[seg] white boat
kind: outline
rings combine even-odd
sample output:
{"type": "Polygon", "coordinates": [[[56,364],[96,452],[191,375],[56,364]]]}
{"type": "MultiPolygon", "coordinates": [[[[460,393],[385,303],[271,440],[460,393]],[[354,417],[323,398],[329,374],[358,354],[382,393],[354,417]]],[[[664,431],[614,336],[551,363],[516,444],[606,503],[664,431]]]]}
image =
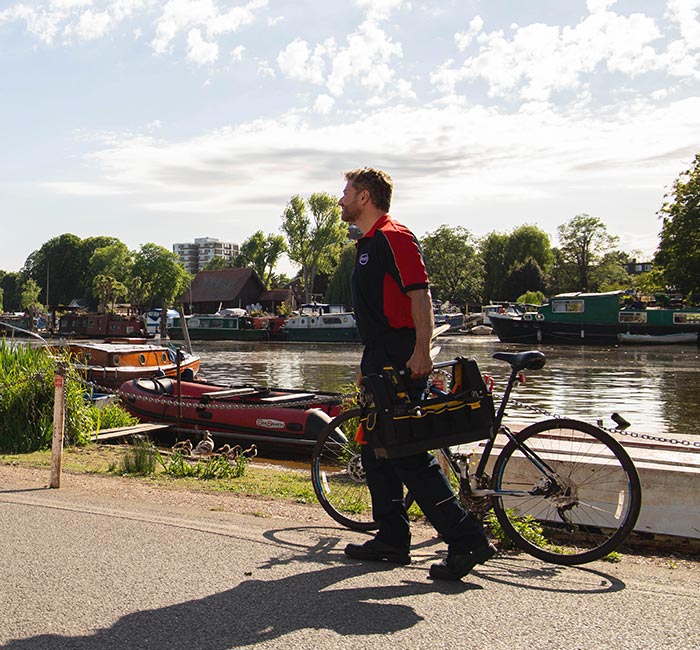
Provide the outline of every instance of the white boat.
{"type": "Polygon", "coordinates": [[[618,340],[622,343],[652,345],[698,343],[698,333],[694,332],[688,332],[686,333],[675,333],[659,335],[623,333],[618,334],[618,340]]]}
{"type": "Polygon", "coordinates": [[[299,313],[286,319],[280,330],[282,337],[289,341],[330,342],[361,341],[353,312],[346,309],[345,305],[337,305],[322,303],[308,303],[301,306],[299,313]]]}

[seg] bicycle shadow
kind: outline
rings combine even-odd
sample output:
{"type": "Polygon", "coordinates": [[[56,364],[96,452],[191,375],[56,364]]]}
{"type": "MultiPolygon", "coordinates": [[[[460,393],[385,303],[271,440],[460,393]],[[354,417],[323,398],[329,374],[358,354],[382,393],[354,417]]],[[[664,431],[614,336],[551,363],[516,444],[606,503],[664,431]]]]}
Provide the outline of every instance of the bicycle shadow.
{"type": "MultiPolygon", "coordinates": [[[[3,647],[7,650],[79,650],[141,648],[152,650],[173,650],[205,647],[209,650],[221,650],[266,642],[303,629],[327,629],[341,635],[385,635],[408,629],[424,620],[412,607],[395,601],[402,598],[434,592],[459,593],[471,588],[469,584],[449,585],[407,581],[387,586],[355,586],[332,588],[340,583],[374,573],[390,570],[389,566],[378,563],[344,563],[342,553],[334,550],[340,540],[336,537],[320,537],[316,543],[299,553],[271,558],[258,567],[259,573],[277,566],[299,563],[300,571],[288,577],[248,579],[228,590],[202,598],[159,608],[131,613],[122,617],[109,627],[82,636],[64,636],[57,634],[44,634],[12,641],[3,647]],[[321,569],[307,570],[310,563],[323,565],[321,569]]],[[[275,539],[275,531],[269,531],[268,540],[275,539]]]]}

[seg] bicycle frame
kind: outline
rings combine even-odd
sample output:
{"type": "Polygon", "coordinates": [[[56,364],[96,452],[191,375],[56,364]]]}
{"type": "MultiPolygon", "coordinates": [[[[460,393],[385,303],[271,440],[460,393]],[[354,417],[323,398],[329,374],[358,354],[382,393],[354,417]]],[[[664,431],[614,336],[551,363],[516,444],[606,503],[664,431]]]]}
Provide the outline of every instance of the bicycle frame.
{"type": "MultiPolygon", "coordinates": [[[[536,362],[533,366],[525,364],[511,364],[511,369],[506,386],[494,418],[493,435],[484,445],[474,475],[476,481],[485,474],[486,467],[491,455],[497,434],[502,433],[542,472],[551,480],[556,480],[556,472],[544,460],[528,447],[520,442],[507,426],[502,424],[508,402],[515,385],[520,379],[525,368],[536,369],[541,368],[539,357],[530,357],[530,362],[536,362]]],[[[450,465],[455,475],[460,477],[461,486],[469,496],[480,497],[504,495],[517,496],[530,496],[530,491],[501,491],[480,488],[476,485],[472,486],[468,472],[468,463],[463,455],[453,453],[447,448],[442,448],[440,452],[450,465]]],[[[453,366],[454,360],[435,364],[436,369],[453,366]]],[[[431,392],[444,394],[444,392],[431,388],[431,392]]]]}

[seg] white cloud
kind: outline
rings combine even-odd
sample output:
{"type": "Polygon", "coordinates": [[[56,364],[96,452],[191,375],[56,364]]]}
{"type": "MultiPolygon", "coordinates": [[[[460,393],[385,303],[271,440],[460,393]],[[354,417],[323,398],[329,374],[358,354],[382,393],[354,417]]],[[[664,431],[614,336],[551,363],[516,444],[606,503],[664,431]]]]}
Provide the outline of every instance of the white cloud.
{"type": "Polygon", "coordinates": [[[404,0],[356,0],[356,4],[361,8],[365,10],[368,20],[378,21],[385,20],[396,10],[407,4],[404,0]]]}
{"type": "Polygon", "coordinates": [[[286,46],[279,54],[277,58],[277,63],[282,73],[289,78],[305,81],[315,84],[321,84],[324,80],[324,70],[325,66],[324,55],[328,52],[327,47],[332,47],[332,42],[327,45],[317,45],[312,52],[307,42],[297,39],[286,46]]]}
{"type": "Polygon", "coordinates": [[[323,114],[329,114],[335,104],[335,100],[327,94],[320,94],[314,102],[313,109],[316,113],[323,114]]]}
{"type": "Polygon", "coordinates": [[[187,51],[187,59],[199,65],[202,65],[215,62],[218,58],[219,50],[218,44],[205,41],[202,37],[199,29],[192,29],[189,33],[187,39],[188,50],[187,51]]]}
{"type": "Polygon", "coordinates": [[[652,45],[663,36],[654,19],[639,13],[623,17],[607,10],[614,3],[610,0],[589,0],[588,6],[591,13],[574,26],[560,26],[535,23],[521,27],[515,25],[509,34],[501,30],[490,32],[483,31],[483,23],[478,17],[471,21],[469,31],[454,35],[458,48],[463,51],[473,43],[477,50],[476,54],[469,56],[458,66],[452,61],[447,61],[437,68],[432,78],[437,87],[444,92],[454,92],[459,82],[483,79],[488,83],[490,96],[517,96],[528,101],[547,101],[554,92],[565,90],[577,92],[585,91],[588,76],[602,65],[610,72],[634,76],[661,69],[664,64],[652,45]]]}
{"type": "Polygon", "coordinates": [[[230,55],[232,60],[237,61],[241,61],[246,49],[243,45],[239,45],[231,50],[230,55]]]}
{"type": "Polygon", "coordinates": [[[72,31],[75,35],[84,40],[92,40],[100,38],[109,31],[112,24],[112,16],[107,12],[99,12],[95,13],[89,9],[81,14],[77,24],[72,31]]]}

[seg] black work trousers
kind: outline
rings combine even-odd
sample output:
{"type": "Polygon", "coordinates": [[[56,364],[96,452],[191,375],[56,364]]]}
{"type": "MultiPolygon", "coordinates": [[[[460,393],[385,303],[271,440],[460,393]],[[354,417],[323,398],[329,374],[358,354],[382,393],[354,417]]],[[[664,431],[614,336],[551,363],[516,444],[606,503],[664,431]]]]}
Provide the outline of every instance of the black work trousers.
{"type": "MultiPolygon", "coordinates": [[[[404,502],[404,484],[427,518],[448,545],[450,553],[463,553],[488,543],[481,526],[473,521],[461,505],[436,458],[427,452],[391,459],[377,458],[369,445],[363,445],[361,456],[367,482],[372,498],[373,516],[379,527],[377,538],[391,546],[407,548],[410,544],[410,525],[404,502]]],[[[400,330],[390,337],[366,346],[361,363],[362,374],[377,372],[389,364],[398,369],[403,369],[415,346],[415,332],[400,330]]],[[[412,400],[420,398],[426,387],[425,379],[408,381],[407,389],[412,400]]]]}

